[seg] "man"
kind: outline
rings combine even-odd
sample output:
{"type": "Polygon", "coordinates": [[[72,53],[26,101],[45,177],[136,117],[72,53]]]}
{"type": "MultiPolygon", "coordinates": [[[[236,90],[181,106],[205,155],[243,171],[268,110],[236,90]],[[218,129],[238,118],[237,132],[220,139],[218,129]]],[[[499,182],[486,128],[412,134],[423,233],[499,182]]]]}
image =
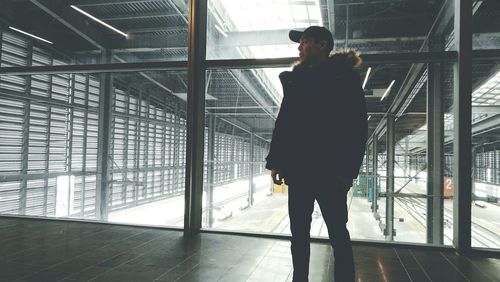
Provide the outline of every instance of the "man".
{"type": "Polygon", "coordinates": [[[292,235],[291,248],[294,271],[293,281],[308,281],[310,246],[310,225],[315,199],[319,205],[328,229],[330,241],[334,250],[335,264],[335,281],[354,281],[354,264],[349,232],[346,227],[348,218],[346,198],[353,179],[357,177],[364,155],[367,136],[367,111],[360,76],[353,68],[360,64],[361,60],[354,51],[350,51],[329,55],[333,47],[333,37],[327,29],[317,26],[311,26],[302,32],[293,30],[288,34],[291,40],[300,44],[298,48],[300,60],[291,72],[287,71],[280,74],[280,79],[283,86],[284,96],[276,122],[266,166],[270,170],[274,182],[279,185],[284,178],[289,186],[289,208],[290,226],[292,235]]]}

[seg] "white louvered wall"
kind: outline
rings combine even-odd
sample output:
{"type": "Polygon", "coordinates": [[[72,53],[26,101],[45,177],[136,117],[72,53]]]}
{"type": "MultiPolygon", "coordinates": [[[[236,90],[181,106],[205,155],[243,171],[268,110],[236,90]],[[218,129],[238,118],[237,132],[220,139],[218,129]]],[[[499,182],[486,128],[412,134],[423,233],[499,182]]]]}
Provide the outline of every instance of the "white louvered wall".
{"type": "MultiPolygon", "coordinates": [[[[102,74],[43,74],[27,76],[0,76],[0,214],[7,214],[54,217],[59,216],[82,218],[96,218],[98,153],[99,108],[102,74]]],[[[186,132],[186,121],[175,108],[181,105],[169,105],[167,100],[159,101],[147,92],[133,87],[121,87],[114,84],[112,102],[112,120],[109,163],[110,169],[108,210],[112,211],[183,194],[185,182],[186,132]]],[[[215,138],[214,184],[221,184],[248,177],[249,139],[217,132],[215,138]]],[[[54,57],[51,52],[32,45],[32,41],[11,32],[0,30],[0,67],[65,65],[72,63],[69,59],[54,57]]],[[[262,160],[267,152],[265,145],[256,143],[254,160],[262,160]]],[[[264,173],[264,165],[255,165],[255,173],[264,173]]],[[[205,176],[207,171],[205,161],[205,176]]]]}

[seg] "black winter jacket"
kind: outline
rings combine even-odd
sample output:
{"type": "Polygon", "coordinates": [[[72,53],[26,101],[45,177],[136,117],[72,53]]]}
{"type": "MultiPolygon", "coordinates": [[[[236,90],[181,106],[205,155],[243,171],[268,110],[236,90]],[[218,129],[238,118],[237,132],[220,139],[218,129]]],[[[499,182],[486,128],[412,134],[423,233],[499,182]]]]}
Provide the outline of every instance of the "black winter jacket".
{"type": "Polygon", "coordinates": [[[317,67],[296,66],[292,71],[281,72],[280,77],[283,88],[284,98],[276,121],[266,165],[266,169],[278,169],[287,182],[300,178],[304,179],[310,177],[312,173],[320,173],[328,177],[337,176],[346,179],[353,179],[357,177],[364,156],[368,130],[366,105],[360,77],[347,58],[347,54],[336,54],[317,67]]]}

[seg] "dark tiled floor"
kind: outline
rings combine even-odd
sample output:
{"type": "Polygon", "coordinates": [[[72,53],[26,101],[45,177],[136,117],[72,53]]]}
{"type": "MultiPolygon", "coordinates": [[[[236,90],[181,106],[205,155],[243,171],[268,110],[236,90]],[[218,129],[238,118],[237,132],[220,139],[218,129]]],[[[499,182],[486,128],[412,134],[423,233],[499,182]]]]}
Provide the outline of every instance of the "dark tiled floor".
{"type": "MultiPolygon", "coordinates": [[[[291,281],[292,268],[288,241],[238,236],[211,234],[203,234],[191,239],[184,239],[182,232],[153,229],[83,223],[77,223],[24,219],[0,218],[0,281],[222,281],[291,281]]],[[[354,246],[357,281],[500,281],[500,260],[481,257],[462,257],[451,251],[441,251],[416,248],[362,246],[354,246]]],[[[310,281],[333,281],[333,259],[330,247],[325,244],[313,243],[312,248],[310,281]]]]}

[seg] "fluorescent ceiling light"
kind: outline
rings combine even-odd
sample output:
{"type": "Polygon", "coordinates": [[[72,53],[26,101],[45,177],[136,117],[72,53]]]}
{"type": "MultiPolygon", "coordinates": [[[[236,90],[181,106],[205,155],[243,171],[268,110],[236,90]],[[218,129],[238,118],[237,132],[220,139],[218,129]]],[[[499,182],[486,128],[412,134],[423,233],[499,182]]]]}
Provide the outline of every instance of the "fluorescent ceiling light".
{"type": "Polygon", "coordinates": [[[42,38],[29,33],[18,29],[13,27],[9,26],[9,28],[20,33],[31,37],[38,40],[51,44],[53,44],[53,42],[47,40],[42,38]]]}
{"type": "Polygon", "coordinates": [[[362,88],[365,89],[365,86],[367,82],[371,71],[371,67],[370,66],[367,70],[367,71],[364,81],[362,88]]]}
{"type": "Polygon", "coordinates": [[[390,84],[380,100],[381,101],[383,100],[390,91],[392,87],[395,82],[395,80],[393,80],[390,84]]]}
{"type": "Polygon", "coordinates": [[[106,27],[122,35],[127,38],[128,38],[128,34],[125,33],[117,29],[106,23],[95,17],[84,11],[80,9],[74,5],[71,5],[71,9],[72,8],[84,15],[106,27]]]}
{"type": "Polygon", "coordinates": [[[228,36],[223,30],[223,29],[216,24],[215,23],[215,27],[219,32],[220,33],[225,37],[229,37],[228,36]]]}

